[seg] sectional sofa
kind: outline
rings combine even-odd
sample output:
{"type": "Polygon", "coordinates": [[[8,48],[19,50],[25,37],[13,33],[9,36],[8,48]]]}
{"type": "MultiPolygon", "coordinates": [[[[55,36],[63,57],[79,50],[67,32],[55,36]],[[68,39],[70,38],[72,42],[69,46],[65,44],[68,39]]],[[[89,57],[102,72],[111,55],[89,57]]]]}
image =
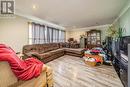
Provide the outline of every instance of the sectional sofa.
{"type": "Polygon", "coordinates": [[[23,48],[23,53],[25,56],[25,58],[32,56],[36,58],[37,58],[45,63],[46,63],[60,57],[64,55],[70,55],[80,57],[82,57],[83,53],[83,49],[79,48],[67,48],[65,44],[66,43],[48,43],[46,44],[39,44],[25,45],[23,48]]]}

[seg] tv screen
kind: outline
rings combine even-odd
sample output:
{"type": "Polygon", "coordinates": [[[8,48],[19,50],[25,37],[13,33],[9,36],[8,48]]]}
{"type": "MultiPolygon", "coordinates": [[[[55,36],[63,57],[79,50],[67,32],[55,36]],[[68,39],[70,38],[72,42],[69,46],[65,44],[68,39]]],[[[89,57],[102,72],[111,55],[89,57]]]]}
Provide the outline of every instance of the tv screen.
{"type": "Polygon", "coordinates": [[[128,57],[128,44],[130,44],[130,36],[126,36],[121,38],[120,39],[120,49],[121,53],[127,55],[128,57]]]}
{"type": "Polygon", "coordinates": [[[114,56],[118,56],[120,53],[119,44],[119,40],[113,40],[112,43],[112,52],[114,56]]]}

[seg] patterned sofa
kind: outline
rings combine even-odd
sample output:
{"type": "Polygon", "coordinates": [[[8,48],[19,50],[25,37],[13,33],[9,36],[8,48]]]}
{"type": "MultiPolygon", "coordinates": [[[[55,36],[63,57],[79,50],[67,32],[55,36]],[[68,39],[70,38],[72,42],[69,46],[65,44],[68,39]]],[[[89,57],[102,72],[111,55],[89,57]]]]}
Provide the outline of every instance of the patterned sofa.
{"type": "Polygon", "coordinates": [[[46,44],[40,44],[26,45],[23,47],[23,53],[25,56],[25,58],[31,56],[33,56],[37,58],[45,63],[46,63],[57,58],[62,56],[66,54],[68,55],[79,56],[77,57],[82,57],[82,49],[67,48],[64,46],[64,43],[48,43],[46,44]]]}

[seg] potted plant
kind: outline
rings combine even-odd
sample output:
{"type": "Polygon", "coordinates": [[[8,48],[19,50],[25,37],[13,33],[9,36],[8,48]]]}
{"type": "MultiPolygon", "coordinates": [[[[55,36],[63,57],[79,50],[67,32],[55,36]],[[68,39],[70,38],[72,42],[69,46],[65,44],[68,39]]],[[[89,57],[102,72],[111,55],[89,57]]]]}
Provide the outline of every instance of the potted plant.
{"type": "Polygon", "coordinates": [[[126,29],[120,28],[118,30],[118,36],[119,38],[122,37],[123,33],[125,30],[126,29]]]}
{"type": "Polygon", "coordinates": [[[107,33],[108,37],[112,37],[114,39],[112,40],[117,40],[117,39],[122,37],[123,36],[123,32],[126,30],[122,28],[118,28],[118,29],[112,25],[111,27],[110,25],[107,31],[107,33]]]}
{"type": "Polygon", "coordinates": [[[108,38],[109,37],[111,37],[116,40],[118,37],[118,29],[117,29],[112,25],[111,27],[110,25],[107,31],[108,38]]]}

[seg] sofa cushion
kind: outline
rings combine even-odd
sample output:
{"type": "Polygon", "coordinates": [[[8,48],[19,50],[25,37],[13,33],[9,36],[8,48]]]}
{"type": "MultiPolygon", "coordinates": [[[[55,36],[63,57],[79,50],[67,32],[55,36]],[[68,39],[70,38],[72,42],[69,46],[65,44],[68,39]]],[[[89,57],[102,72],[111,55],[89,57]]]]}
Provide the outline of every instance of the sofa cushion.
{"type": "Polygon", "coordinates": [[[25,45],[23,48],[23,53],[32,52],[39,52],[39,49],[34,45],[25,45]]]}
{"type": "Polygon", "coordinates": [[[77,54],[81,54],[82,53],[82,49],[78,49],[68,48],[64,48],[66,52],[76,53],[77,54]]]}
{"type": "Polygon", "coordinates": [[[59,48],[59,44],[58,43],[55,43],[51,44],[53,48],[53,50],[55,50],[59,48]]]}
{"type": "Polygon", "coordinates": [[[61,49],[54,50],[49,52],[51,55],[55,55],[58,54],[65,51],[64,50],[64,49],[61,48],[61,49]]]}
{"type": "Polygon", "coordinates": [[[40,61],[41,57],[38,52],[29,52],[24,54],[26,55],[24,56],[29,57],[34,57],[39,59],[40,61]]]}
{"type": "Polygon", "coordinates": [[[24,53],[29,57],[31,57],[33,55],[39,55],[39,53],[37,52],[27,52],[29,53],[24,53]]]}
{"type": "Polygon", "coordinates": [[[48,51],[47,53],[39,54],[41,59],[47,58],[51,56],[51,55],[48,51]]]}
{"type": "Polygon", "coordinates": [[[39,52],[40,54],[48,52],[54,50],[58,49],[59,47],[58,43],[50,43],[48,44],[41,44],[41,47],[39,47],[39,52]]]}

